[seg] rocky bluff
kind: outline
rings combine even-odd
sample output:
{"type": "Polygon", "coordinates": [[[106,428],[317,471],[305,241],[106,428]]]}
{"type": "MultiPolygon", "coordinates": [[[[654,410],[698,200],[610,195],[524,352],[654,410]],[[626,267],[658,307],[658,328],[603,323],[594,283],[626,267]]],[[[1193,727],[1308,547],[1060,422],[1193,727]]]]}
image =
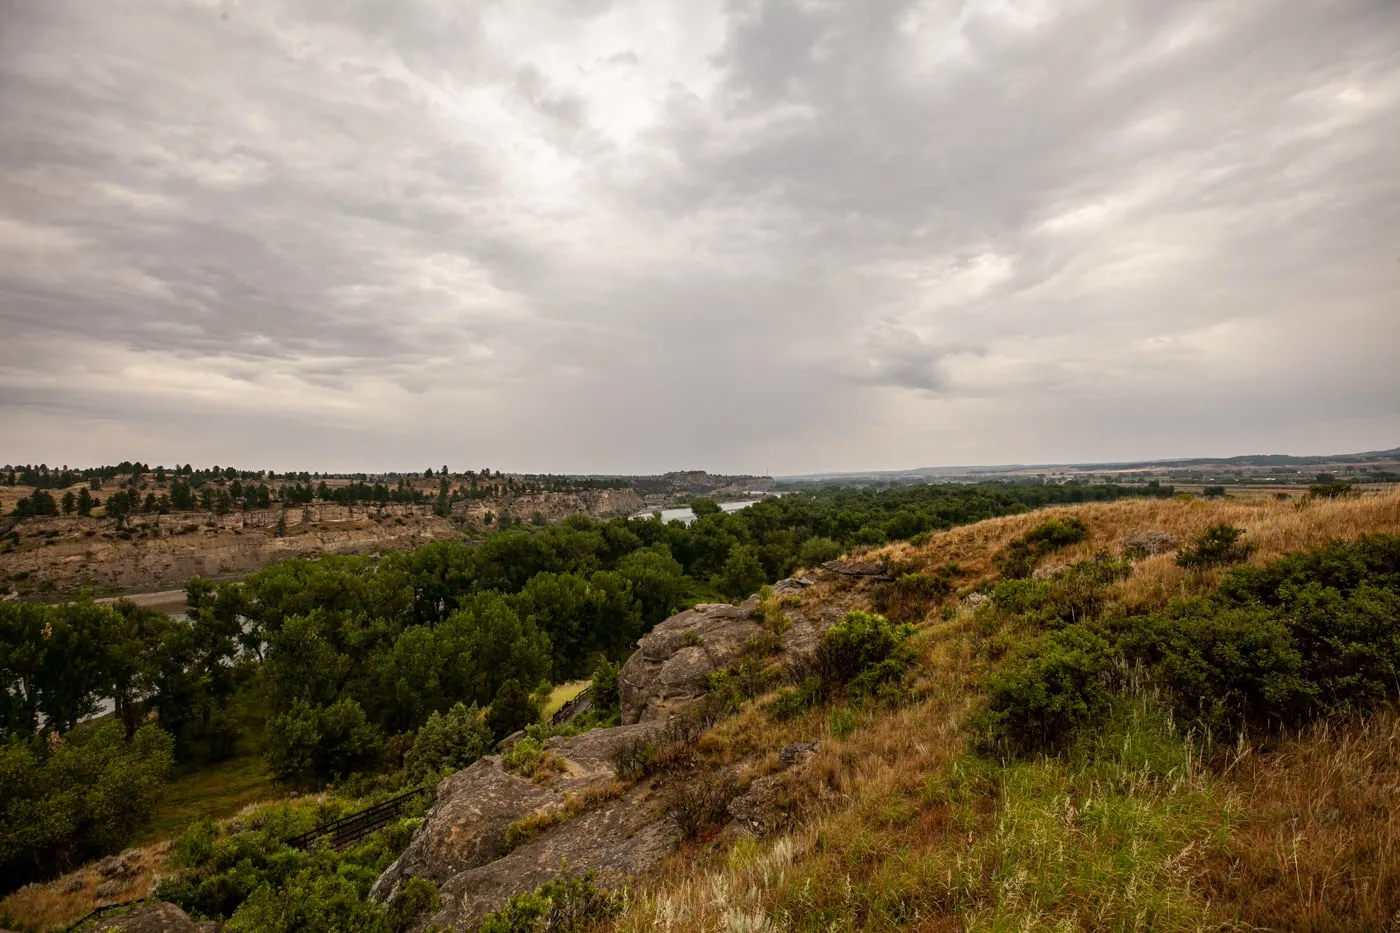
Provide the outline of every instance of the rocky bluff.
{"type": "MultiPolygon", "coordinates": [[[[708,677],[738,662],[748,643],[767,632],[757,596],[739,605],[704,604],[669,618],[647,634],[619,673],[623,725],[550,740],[545,744],[546,764],[527,777],[507,771],[500,755],[486,757],[440,782],[436,802],[400,858],[378,878],[371,897],[391,902],[408,879],[422,876],[440,885],[441,909],[420,919],[420,926],[468,930],[513,895],[529,891],[550,880],[593,872],[599,885],[617,886],[651,868],[679,846],[681,830],[664,805],[665,782],[619,773],[621,749],[654,739],[661,743],[680,717],[706,698],[708,677]]],[[[783,617],[779,642],[782,659],[789,663],[812,652],[820,636],[842,613],[834,600],[810,609],[791,597],[813,585],[814,578],[784,580],[773,589],[783,617]]],[[[768,778],[754,781],[747,794],[736,782],[727,809],[744,831],[762,831],[768,778]]],[[[814,746],[785,750],[780,757],[784,767],[805,761],[814,746]]]]}

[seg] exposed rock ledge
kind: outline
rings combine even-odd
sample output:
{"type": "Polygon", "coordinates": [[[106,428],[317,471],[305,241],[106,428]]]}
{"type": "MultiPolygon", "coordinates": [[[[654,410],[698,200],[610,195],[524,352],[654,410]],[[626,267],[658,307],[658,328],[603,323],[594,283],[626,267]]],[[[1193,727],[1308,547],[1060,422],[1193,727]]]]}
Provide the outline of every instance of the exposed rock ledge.
{"type": "MultiPolygon", "coordinates": [[[[615,750],[652,732],[704,696],[706,676],[737,661],[747,641],[764,631],[756,596],[739,605],[704,604],[667,619],[643,638],[619,675],[624,725],[548,741],[547,748],[560,760],[563,770],[543,785],[504,770],[500,756],[489,756],[441,781],[436,802],[403,854],[378,878],[370,896],[382,901],[392,901],[407,878],[424,877],[439,884],[442,909],[419,920],[418,928],[441,926],[467,931],[512,896],[557,878],[594,871],[603,886],[616,886],[654,866],[678,846],[679,834],[674,822],[660,813],[650,781],[620,786],[612,759],[615,750]],[[567,794],[594,795],[592,804],[572,818],[545,828],[528,840],[507,851],[505,835],[513,822],[564,807],[567,794]]],[[[781,609],[788,622],[779,638],[789,658],[809,653],[840,610],[828,604],[815,611],[791,604],[781,609]]],[[[773,588],[780,597],[802,592],[810,580],[785,580],[773,588]]],[[[763,802],[755,800],[743,818],[757,827],[763,802]]]]}
{"type": "Polygon", "coordinates": [[[142,905],[127,913],[104,920],[93,929],[93,933],[217,933],[224,927],[218,922],[194,922],[184,911],[172,904],[164,902],[155,902],[142,905]]]}
{"type": "Polygon", "coordinates": [[[657,815],[647,786],[638,784],[616,799],[606,799],[573,818],[553,826],[507,852],[504,840],[509,826],[522,818],[564,807],[567,795],[602,791],[618,780],[611,759],[615,749],[656,729],[655,723],[594,730],[572,738],[548,740],[547,746],[560,760],[564,771],[546,787],[504,770],[499,756],[487,757],[445,779],[438,787],[437,802],[415,834],[407,850],[378,878],[370,896],[391,901],[405,879],[424,877],[439,883],[443,907],[421,923],[468,930],[512,896],[559,877],[595,871],[600,884],[614,886],[648,869],[675,848],[679,838],[673,823],[657,815]]]}
{"type": "MultiPolygon", "coordinates": [[[[755,595],[738,606],[727,604],[702,604],[663,621],[641,639],[637,649],[620,670],[619,679],[623,723],[664,721],[704,697],[706,677],[737,662],[747,642],[764,632],[755,595]]],[[[817,613],[798,605],[782,609],[789,624],[780,636],[782,648],[790,659],[813,652],[820,634],[836,621],[834,608],[817,613]]],[[[774,591],[779,597],[798,593],[811,584],[808,579],[789,579],[775,584],[774,591]]]]}

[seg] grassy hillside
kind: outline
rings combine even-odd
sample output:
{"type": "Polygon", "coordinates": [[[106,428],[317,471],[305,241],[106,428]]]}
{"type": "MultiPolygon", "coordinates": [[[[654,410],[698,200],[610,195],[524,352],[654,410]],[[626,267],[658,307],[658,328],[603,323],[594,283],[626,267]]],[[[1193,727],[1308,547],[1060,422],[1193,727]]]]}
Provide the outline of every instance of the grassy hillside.
{"type": "MultiPolygon", "coordinates": [[[[903,702],[818,705],[796,719],[776,720],[770,696],[758,698],[702,739],[699,751],[712,766],[734,764],[748,778],[777,771],[776,751],[792,741],[822,740],[816,758],[785,784],[794,829],[769,838],[693,847],[631,897],[614,930],[728,931],[858,929],[888,930],[1247,929],[1351,930],[1388,928],[1400,907],[1400,827],[1391,804],[1400,776],[1400,716],[1387,704],[1364,715],[1323,718],[1301,728],[1206,736],[1178,715],[1151,677],[1129,670],[1107,713],[1057,747],[1017,757],[979,746],[976,716],[987,704],[987,680],[1016,650],[1000,640],[1027,637],[1025,618],[972,595],[995,582],[994,557],[1048,517],[1039,511],[951,530],[918,545],[898,544],[876,552],[910,574],[959,565],[955,592],[918,607],[918,666],[903,702]]],[[[1043,565],[1071,565],[1103,550],[1118,551],[1126,535],[1156,529],[1187,540],[1222,521],[1244,528],[1253,567],[1336,538],[1400,531],[1400,495],[1304,504],[1136,500],[1051,511],[1083,520],[1089,536],[1044,560],[1043,565]]],[[[1106,584],[1100,618],[1147,613],[1215,589],[1224,570],[1188,571],[1167,552],[1135,561],[1127,578],[1106,584]]],[[[854,598],[890,604],[877,587],[854,598]]]]}
{"type": "MultiPolygon", "coordinates": [[[[662,867],[616,898],[568,886],[525,897],[482,928],[496,931],[1054,930],[1387,929],[1400,909],[1400,825],[1392,811],[1400,774],[1400,714],[1396,710],[1400,626],[1400,494],[1303,501],[1148,499],[1065,506],[983,521],[855,554],[851,576],[824,572],[759,602],[764,630],[782,632],[785,611],[838,620],[845,655],[822,654],[804,665],[757,641],[740,665],[716,675],[704,720],[691,737],[663,740],[619,786],[648,782],[688,840],[662,867]],[[1214,566],[1182,566],[1198,539],[1224,524],[1242,532],[1214,566]],[[1327,627],[1351,633],[1337,665],[1316,665],[1333,647],[1299,641],[1320,606],[1327,627]],[[763,835],[726,815],[732,797],[765,786],[763,835]],[[1279,608],[1230,609],[1229,599],[1268,584],[1282,594],[1279,608]],[[817,739],[821,747],[795,767],[781,762],[780,749],[817,739]],[[1229,676],[1214,690],[1200,689],[1219,668],[1229,676]],[[1302,627],[1279,621],[1297,604],[1302,627]],[[1289,556],[1330,547],[1312,562],[1289,556]]],[[[388,923],[363,897],[372,879],[408,841],[407,823],[371,838],[347,855],[292,853],[280,840],[290,832],[370,802],[347,796],[296,811],[246,811],[186,885],[177,877],[161,895],[190,908],[241,871],[251,891],[266,877],[287,903],[339,905],[314,929],[348,928],[332,916],[388,923]]],[[[0,912],[46,930],[102,901],[144,893],[169,869],[169,842],[129,856],[139,868],[118,894],[97,893],[108,874],[89,870],[14,893],[0,912]]],[[[266,778],[235,760],[206,786],[193,780],[160,814],[172,829],[229,786],[258,797],[266,778]]],[[[197,825],[174,848],[209,847],[197,825]]],[[[558,687],[551,705],[583,684],[558,687]]]]}

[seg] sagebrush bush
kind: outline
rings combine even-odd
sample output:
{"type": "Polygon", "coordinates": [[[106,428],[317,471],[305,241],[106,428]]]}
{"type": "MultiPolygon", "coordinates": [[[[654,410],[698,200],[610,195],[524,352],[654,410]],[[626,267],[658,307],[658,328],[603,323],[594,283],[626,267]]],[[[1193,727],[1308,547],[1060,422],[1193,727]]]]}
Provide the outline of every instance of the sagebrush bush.
{"type": "MultiPolygon", "coordinates": [[[[1047,747],[1101,713],[1120,665],[1135,665],[1166,692],[1177,711],[1188,721],[1228,737],[1240,730],[1296,726],[1339,710],[1362,711],[1396,697],[1400,682],[1400,535],[1377,535],[1287,556],[1260,568],[1239,567],[1227,572],[1212,596],[1174,600],[1165,611],[1145,616],[1074,623],[1024,644],[989,678],[990,701],[979,723],[987,741],[1024,751],[1047,747]]],[[[1034,614],[1044,611],[1053,581],[1023,581],[998,587],[999,606],[1034,614]]],[[[1237,535],[1216,533],[1205,548],[1238,548],[1237,535]]]]}
{"type": "Polygon", "coordinates": [[[611,762],[618,779],[625,781],[635,780],[644,776],[656,753],[656,744],[648,737],[640,737],[636,739],[621,743],[612,750],[611,762]]]}
{"type": "Polygon", "coordinates": [[[668,816],[673,817],[684,839],[696,839],[708,829],[721,825],[728,820],[727,807],[738,794],[737,782],[731,773],[702,770],[696,773],[671,782],[663,793],[663,807],[668,816]]]}
{"type": "Polygon", "coordinates": [[[1115,650],[1110,640],[1083,624],[1074,624],[1028,641],[987,680],[989,707],[975,720],[985,745],[1023,752],[1055,746],[1077,729],[1105,713],[1111,704],[1115,650]]]}
{"type": "Polygon", "coordinates": [[[881,615],[854,609],[824,634],[813,658],[814,673],[828,694],[844,686],[854,695],[869,695],[882,683],[901,677],[913,659],[901,648],[913,632],[909,627],[894,625],[881,615]]]}
{"type": "Polygon", "coordinates": [[[1123,541],[1123,547],[1124,553],[1131,557],[1141,558],[1163,553],[1176,549],[1180,543],[1177,536],[1165,531],[1149,530],[1126,535],[1123,541]]]}

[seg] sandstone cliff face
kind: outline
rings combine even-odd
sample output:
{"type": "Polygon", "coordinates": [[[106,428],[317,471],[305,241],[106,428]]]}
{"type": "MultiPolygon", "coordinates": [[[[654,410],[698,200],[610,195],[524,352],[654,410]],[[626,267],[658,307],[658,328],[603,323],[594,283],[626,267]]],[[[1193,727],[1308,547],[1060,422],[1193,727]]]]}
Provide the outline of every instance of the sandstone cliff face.
{"type": "Polygon", "coordinates": [[[269,527],[228,527],[208,528],[194,521],[195,515],[162,516],[161,536],[125,539],[114,533],[112,523],[91,519],[57,519],[25,522],[21,527],[29,536],[45,532],[49,521],[64,530],[46,546],[13,552],[0,557],[0,593],[10,580],[24,590],[46,582],[57,592],[68,592],[83,586],[128,588],[168,586],[181,587],[193,576],[214,578],[244,575],[281,560],[331,553],[348,554],[413,547],[461,533],[449,520],[431,517],[375,519],[362,513],[356,521],[289,522],[289,534],[279,537],[269,527]]]}
{"type": "Polygon", "coordinates": [[[490,513],[494,516],[509,515],[517,521],[529,521],[538,514],[548,521],[557,521],[579,513],[599,517],[630,515],[645,508],[646,502],[631,488],[615,489],[583,490],[576,492],[542,492],[525,494],[502,499],[466,500],[455,505],[454,513],[465,518],[474,525],[484,525],[486,513],[490,513]]]}
{"type": "Polygon", "coordinates": [[[462,534],[458,521],[482,529],[486,512],[529,522],[537,513],[552,522],[580,513],[600,517],[632,513],[644,508],[645,502],[631,488],[570,493],[541,492],[502,499],[470,500],[457,504],[456,521],[434,515],[432,506],[394,503],[350,506],[318,503],[281,509],[237,511],[221,516],[203,512],[129,515],[125,532],[118,532],[112,520],[72,516],[28,519],[16,527],[26,544],[0,556],[0,597],[11,587],[23,592],[72,592],[83,587],[124,589],[183,586],[191,577],[222,578],[241,576],[281,560],[325,554],[359,554],[415,547],[462,534]],[[276,534],[279,523],[285,524],[286,534],[276,534]]]}

